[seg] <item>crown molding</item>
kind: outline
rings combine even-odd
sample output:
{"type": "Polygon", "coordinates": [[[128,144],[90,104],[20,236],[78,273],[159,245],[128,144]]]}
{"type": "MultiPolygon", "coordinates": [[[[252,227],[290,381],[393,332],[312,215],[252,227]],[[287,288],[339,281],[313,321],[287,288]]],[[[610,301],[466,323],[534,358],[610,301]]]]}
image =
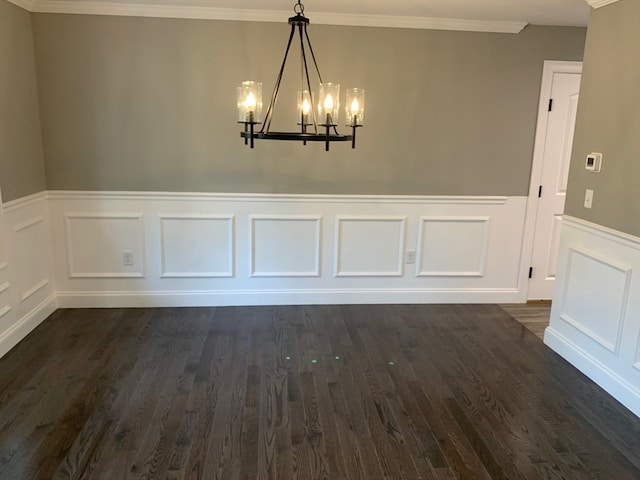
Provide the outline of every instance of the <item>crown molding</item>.
{"type": "Polygon", "coordinates": [[[585,0],[591,7],[595,9],[614,3],[618,1],[619,0],[585,0]]]}
{"type": "MultiPolygon", "coordinates": [[[[9,0],[32,12],[98,15],[196,19],[267,22],[281,23],[291,16],[291,12],[244,9],[232,9],[209,7],[198,5],[168,5],[97,1],[85,0],[9,0]]],[[[526,22],[489,21],[446,18],[370,15],[323,13],[313,13],[311,17],[314,24],[415,29],[428,29],[517,34],[527,26],[526,22]]]]}
{"type": "Polygon", "coordinates": [[[11,3],[28,11],[33,12],[34,10],[35,0],[7,0],[11,3]]]}

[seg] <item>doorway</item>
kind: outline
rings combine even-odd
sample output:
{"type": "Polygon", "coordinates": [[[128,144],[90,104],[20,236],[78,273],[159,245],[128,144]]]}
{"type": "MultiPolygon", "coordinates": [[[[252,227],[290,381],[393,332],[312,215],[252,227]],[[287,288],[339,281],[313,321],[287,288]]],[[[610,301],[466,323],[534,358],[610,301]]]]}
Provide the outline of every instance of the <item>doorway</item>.
{"type": "Polygon", "coordinates": [[[556,274],[557,261],[569,168],[573,144],[582,68],[582,62],[567,62],[547,61],[544,65],[529,195],[527,226],[531,238],[530,261],[527,300],[547,300],[552,298],[556,274]]]}

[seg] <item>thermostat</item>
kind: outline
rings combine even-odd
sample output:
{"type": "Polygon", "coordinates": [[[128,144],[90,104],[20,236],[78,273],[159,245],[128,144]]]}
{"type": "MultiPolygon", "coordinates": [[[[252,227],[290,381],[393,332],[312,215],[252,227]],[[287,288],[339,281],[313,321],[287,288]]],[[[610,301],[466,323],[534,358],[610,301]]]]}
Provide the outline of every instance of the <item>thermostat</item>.
{"type": "Polygon", "coordinates": [[[602,153],[589,153],[586,158],[585,169],[595,173],[599,173],[601,169],[602,160],[603,156],[602,153]]]}

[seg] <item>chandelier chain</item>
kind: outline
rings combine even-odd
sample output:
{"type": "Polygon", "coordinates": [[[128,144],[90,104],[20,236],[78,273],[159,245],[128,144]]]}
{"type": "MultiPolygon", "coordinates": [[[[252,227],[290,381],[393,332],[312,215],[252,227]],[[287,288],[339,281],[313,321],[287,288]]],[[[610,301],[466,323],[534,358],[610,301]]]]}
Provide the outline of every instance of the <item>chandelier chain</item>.
{"type": "Polygon", "coordinates": [[[295,5],[294,6],[294,12],[299,15],[304,16],[304,5],[300,2],[302,1],[298,0],[297,4],[295,5]]]}

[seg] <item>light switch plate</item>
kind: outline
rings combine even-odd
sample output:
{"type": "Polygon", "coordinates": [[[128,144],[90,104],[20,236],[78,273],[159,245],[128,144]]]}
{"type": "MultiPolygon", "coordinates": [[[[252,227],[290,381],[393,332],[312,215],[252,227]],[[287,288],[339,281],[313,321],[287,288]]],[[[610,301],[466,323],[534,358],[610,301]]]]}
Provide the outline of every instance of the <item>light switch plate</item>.
{"type": "Polygon", "coordinates": [[[584,207],[589,209],[592,208],[593,199],[594,191],[590,189],[586,189],[585,194],[584,207]]]}

